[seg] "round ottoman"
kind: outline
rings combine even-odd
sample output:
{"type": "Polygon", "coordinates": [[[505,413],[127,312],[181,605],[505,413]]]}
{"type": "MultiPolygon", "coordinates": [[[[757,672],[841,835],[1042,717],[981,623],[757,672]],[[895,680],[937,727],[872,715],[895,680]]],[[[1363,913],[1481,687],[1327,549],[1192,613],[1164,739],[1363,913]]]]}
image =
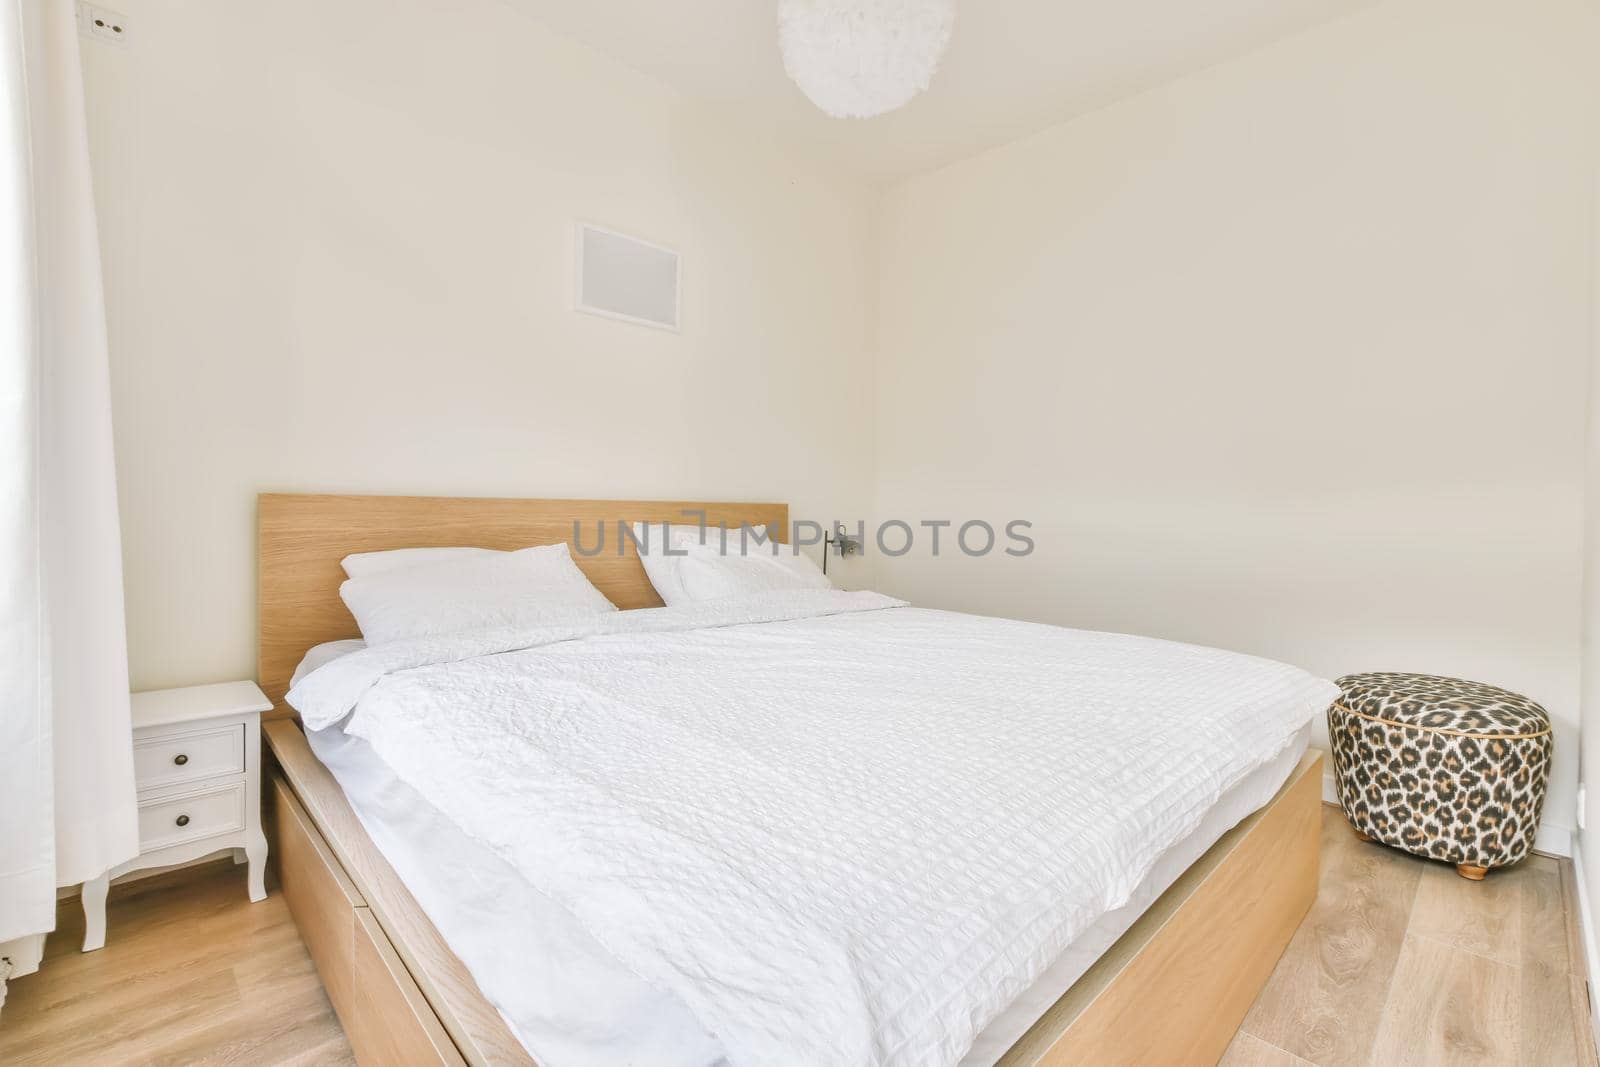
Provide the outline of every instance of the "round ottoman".
{"type": "Polygon", "coordinates": [[[1333,763],[1340,802],[1357,835],[1418,855],[1453,863],[1463,877],[1481,880],[1489,869],[1516,863],[1532,850],[1549,776],[1552,742],[1549,716],[1541,706],[1518,694],[1484,684],[1445,677],[1402,673],[1363,673],[1337,679],[1343,696],[1327,710],[1333,763]]]}

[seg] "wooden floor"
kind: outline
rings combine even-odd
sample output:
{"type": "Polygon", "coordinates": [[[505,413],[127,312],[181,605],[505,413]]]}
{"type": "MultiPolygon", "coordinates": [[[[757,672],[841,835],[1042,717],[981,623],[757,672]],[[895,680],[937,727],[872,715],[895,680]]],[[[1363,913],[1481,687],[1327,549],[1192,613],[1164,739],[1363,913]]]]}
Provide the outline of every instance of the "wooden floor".
{"type": "Polygon", "coordinates": [[[1252,1009],[1222,1063],[1228,1067],[1477,1064],[1563,1067],[1595,1064],[1595,1048],[1588,1029],[1584,966],[1570,863],[1537,855],[1475,883],[1459,877],[1451,866],[1421,860],[1354,837],[1338,808],[1325,807],[1320,895],[1252,1009]]]}
{"type": "Polygon", "coordinates": [[[0,1016],[0,1065],[71,1065],[77,1067],[108,1065],[270,1064],[337,1065],[355,1061],[278,890],[254,906],[248,902],[244,868],[225,861],[176,884],[159,876],[151,888],[137,882],[113,889],[108,911],[108,946],[94,953],[80,953],[83,917],[76,899],[61,904],[57,932],[48,939],[44,963],[38,973],[13,981],[0,1016]]]}
{"type": "MultiPolygon", "coordinates": [[[[1354,840],[1336,809],[1325,809],[1323,874],[1319,897],[1224,1059],[1226,1067],[1475,1064],[1597,1067],[1588,1027],[1569,865],[1539,856],[1477,884],[1460,879],[1452,869],[1354,840]]],[[[87,956],[76,951],[83,924],[75,901],[65,906],[40,973],[15,981],[0,1017],[0,1064],[338,1064],[351,1062],[350,1051],[278,893],[253,906],[247,902],[242,869],[225,864],[184,883],[112,896],[107,948],[87,956]]]]}

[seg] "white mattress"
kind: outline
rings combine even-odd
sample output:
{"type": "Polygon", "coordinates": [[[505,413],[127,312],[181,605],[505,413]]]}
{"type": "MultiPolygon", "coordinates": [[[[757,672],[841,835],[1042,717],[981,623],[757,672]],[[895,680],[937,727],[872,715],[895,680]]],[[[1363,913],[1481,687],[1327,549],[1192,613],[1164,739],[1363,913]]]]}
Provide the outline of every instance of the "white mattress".
{"type": "MultiPolygon", "coordinates": [[[[366,743],[335,726],[307,733],[312,749],[336,777],[370,836],[517,1036],[544,1067],[583,1067],[626,1064],[714,1064],[722,1061],[721,1045],[676,997],[648,985],[606,952],[569,912],[532,886],[514,867],[463,832],[406,783],[366,743]]],[[[979,1034],[962,1067],[993,1064],[1181,874],[1229,829],[1272,798],[1308,748],[1309,724],[1276,755],[1224,792],[1193,831],[1163,853],[1123,906],[1102,916],[979,1034]]]]}

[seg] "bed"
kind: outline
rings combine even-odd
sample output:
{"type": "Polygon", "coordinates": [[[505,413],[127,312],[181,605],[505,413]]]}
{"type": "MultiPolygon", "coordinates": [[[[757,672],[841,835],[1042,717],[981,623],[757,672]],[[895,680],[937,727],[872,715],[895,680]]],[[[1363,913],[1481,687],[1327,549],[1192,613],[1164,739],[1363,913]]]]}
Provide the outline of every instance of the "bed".
{"type": "MultiPolygon", "coordinates": [[[[449,836],[471,812],[428,824],[447,795],[395,799],[413,779],[427,788],[425,766],[385,778],[404,750],[386,749],[387,760],[337,729],[302,730],[282,704],[291,673],[308,648],[357,634],[338,596],[340,558],[351,552],[434,545],[513,548],[572,540],[575,523],[681,521],[684,510],[704,511],[710,523],[788,526],[784,505],[263,495],[260,500],[260,681],[282,712],[265,730],[276,763],[271,789],[276,860],[286,898],[360,1058],[368,1062],[531,1063],[528,1047],[549,1047],[504,973],[506,956],[536,956],[548,976],[602,974],[605,956],[562,956],[546,933],[520,923],[532,906],[496,910],[516,889],[496,888],[476,905],[452,907],[451,879],[428,878],[430,858],[451,857],[443,866],[472,886],[517,886],[494,862],[514,855],[489,825],[449,836]]],[[[1006,1011],[987,1011],[961,1043],[973,1046],[961,1063],[1215,1062],[1315,895],[1321,755],[1306,750],[1303,728],[1209,800],[1204,814],[1160,849],[1108,906],[1005,997],[1006,1011]]],[[[853,643],[888,649],[881,621],[947,627],[957,622],[875,604],[748,624],[786,648],[802,635],[835,656],[853,643]]],[[[645,608],[659,603],[636,557],[627,552],[575,557],[588,576],[619,608],[645,608]]],[[[694,1057],[706,1035],[646,996],[658,983],[648,983],[635,1001],[645,1050],[652,1032],[694,1057]]],[[[705,629],[685,626],[670,661],[691,664],[695,654],[724,658],[739,647],[738,626],[705,629]]],[[[607,640],[641,642],[671,638],[618,633],[607,640]]],[[[552,1061],[581,1062],[564,1048],[552,1061]]],[[[717,1041],[734,1041],[727,1028],[716,1028],[717,1041]]],[[[796,1000],[811,987],[796,977],[796,1000]]]]}

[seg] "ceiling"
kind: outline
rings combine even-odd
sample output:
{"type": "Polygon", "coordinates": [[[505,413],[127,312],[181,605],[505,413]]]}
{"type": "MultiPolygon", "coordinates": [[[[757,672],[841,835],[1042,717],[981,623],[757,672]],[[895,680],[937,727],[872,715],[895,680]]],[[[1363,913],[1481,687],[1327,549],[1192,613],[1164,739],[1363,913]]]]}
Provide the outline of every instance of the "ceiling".
{"type": "Polygon", "coordinates": [[[1033,132],[1119,98],[1203,68],[1374,1],[1359,0],[960,0],[951,45],[929,91],[898,111],[868,120],[831,120],[816,109],[785,76],[777,49],[775,0],[507,0],[555,30],[693,95],[738,110],[804,141],[827,147],[844,166],[865,176],[887,180],[930,169],[1033,132]]]}

